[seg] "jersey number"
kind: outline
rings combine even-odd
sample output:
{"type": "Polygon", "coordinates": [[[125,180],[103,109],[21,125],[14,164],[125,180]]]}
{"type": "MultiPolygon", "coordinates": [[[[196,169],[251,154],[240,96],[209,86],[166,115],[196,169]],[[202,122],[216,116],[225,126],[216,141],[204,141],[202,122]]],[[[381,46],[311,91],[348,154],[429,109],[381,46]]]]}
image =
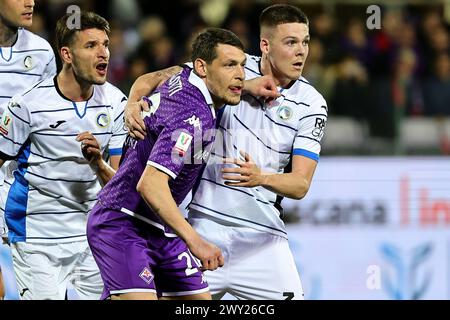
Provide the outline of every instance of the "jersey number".
{"type": "Polygon", "coordinates": [[[198,272],[198,267],[201,267],[201,265],[200,261],[196,258],[189,252],[182,252],[182,253],[178,255],[178,260],[183,260],[181,259],[186,258],[186,263],[187,267],[185,271],[186,276],[189,276],[198,272]],[[197,267],[193,267],[192,265],[192,261],[194,261],[197,266],[197,267]]]}

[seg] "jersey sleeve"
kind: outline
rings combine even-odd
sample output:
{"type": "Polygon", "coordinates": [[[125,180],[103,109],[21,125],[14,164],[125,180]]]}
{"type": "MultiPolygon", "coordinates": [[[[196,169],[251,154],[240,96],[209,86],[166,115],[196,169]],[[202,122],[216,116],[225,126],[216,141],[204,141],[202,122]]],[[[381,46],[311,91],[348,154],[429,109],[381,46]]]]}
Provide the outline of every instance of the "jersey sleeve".
{"type": "Polygon", "coordinates": [[[0,157],[5,160],[14,159],[28,138],[31,131],[31,115],[28,109],[25,105],[21,95],[15,95],[10,101],[1,118],[0,129],[0,157]]]}
{"type": "Polygon", "coordinates": [[[178,176],[186,163],[190,163],[191,159],[192,149],[196,146],[202,146],[202,130],[200,129],[202,124],[200,117],[195,113],[194,109],[180,105],[175,108],[171,108],[171,110],[177,110],[176,113],[166,115],[166,121],[164,121],[164,126],[157,139],[153,147],[150,155],[147,164],[152,166],[164,172],[174,179],[178,176]]]}
{"type": "Polygon", "coordinates": [[[56,65],[55,56],[52,49],[50,47],[50,53],[48,62],[46,64],[43,74],[41,78],[42,80],[45,79],[52,77],[53,77],[56,75],[57,69],[56,65]]]}
{"type": "Polygon", "coordinates": [[[124,111],[127,101],[126,96],[121,93],[118,98],[117,102],[114,106],[112,136],[109,143],[109,152],[110,156],[122,155],[122,148],[125,140],[128,133],[125,128],[124,121],[124,111]]]}
{"type": "Polygon", "coordinates": [[[294,141],[293,151],[293,155],[298,155],[308,157],[318,162],[321,149],[321,140],[324,134],[327,121],[327,108],[326,101],[321,97],[316,100],[316,101],[310,108],[310,112],[299,119],[299,124],[297,134],[294,141]]]}

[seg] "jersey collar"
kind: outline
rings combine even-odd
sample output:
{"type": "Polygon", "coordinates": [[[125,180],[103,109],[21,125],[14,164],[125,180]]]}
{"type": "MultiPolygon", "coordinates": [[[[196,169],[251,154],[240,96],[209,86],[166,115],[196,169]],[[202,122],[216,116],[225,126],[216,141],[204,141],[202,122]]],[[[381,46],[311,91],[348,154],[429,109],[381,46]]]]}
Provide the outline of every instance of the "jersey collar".
{"type": "Polygon", "coordinates": [[[204,82],[200,77],[195,74],[193,70],[191,70],[189,77],[189,82],[200,90],[206,101],[206,102],[210,108],[214,119],[216,118],[216,115],[211,95],[204,82]]]}

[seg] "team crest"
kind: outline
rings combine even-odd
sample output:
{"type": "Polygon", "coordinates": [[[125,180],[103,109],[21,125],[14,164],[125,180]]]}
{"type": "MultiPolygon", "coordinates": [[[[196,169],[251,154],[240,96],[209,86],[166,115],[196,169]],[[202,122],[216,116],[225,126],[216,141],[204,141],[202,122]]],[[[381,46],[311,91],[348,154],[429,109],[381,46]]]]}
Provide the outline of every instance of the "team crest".
{"type": "Polygon", "coordinates": [[[154,276],[150,270],[146,267],[145,267],[139,275],[147,284],[150,284],[152,281],[154,277],[154,276]]]}
{"type": "Polygon", "coordinates": [[[98,114],[96,120],[97,121],[97,125],[103,128],[108,126],[110,122],[110,120],[109,116],[106,112],[102,112],[98,114]]]}
{"type": "Polygon", "coordinates": [[[26,58],[25,56],[24,63],[23,61],[24,65],[24,66],[26,70],[29,70],[33,68],[33,60],[31,56],[27,56],[26,58]]]}
{"type": "Polygon", "coordinates": [[[277,114],[280,119],[284,120],[288,120],[292,117],[293,113],[292,109],[290,107],[284,106],[280,106],[277,111],[277,114]]]}

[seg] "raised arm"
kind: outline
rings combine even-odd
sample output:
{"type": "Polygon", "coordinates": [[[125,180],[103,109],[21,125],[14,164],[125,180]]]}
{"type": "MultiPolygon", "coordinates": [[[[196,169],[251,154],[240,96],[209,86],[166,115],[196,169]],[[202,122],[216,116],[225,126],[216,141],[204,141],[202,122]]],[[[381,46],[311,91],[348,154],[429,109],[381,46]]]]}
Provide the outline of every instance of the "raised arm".
{"type": "Polygon", "coordinates": [[[173,66],[168,68],[164,69],[145,74],[137,78],[131,88],[128,99],[133,102],[139,101],[142,96],[147,96],[152,92],[165,81],[175,74],[182,70],[182,66],[173,66]]]}
{"type": "Polygon", "coordinates": [[[120,156],[111,156],[110,159],[111,166],[103,160],[99,144],[95,137],[89,132],[83,132],[78,135],[76,139],[81,143],[81,147],[84,158],[89,161],[91,167],[96,174],[102,186],[104,186],[114,175],[119,166],[120,156]]]}
{"type": "MultiPolygon", "coordinates": [[[[127,104],[125,108],[125,124],[129,131],[130,136],[136,139],[144,139],[146,132],[145,124],[141,116],[141,111],[149,111],[149,107],[147,103],[140,98],[144,96],[147,96],[165,81],[183,69],[179,66],[174,66],[169,68],[145,74],[137,78],[130,90],[127,104]]],[[[279,97],[280,95],[273,79],[271,76],[264,76],[244,81],[244,91],[259,97],[264,97],[267,103],[279,97]]]]}
{"type": "Polygon", "coordinates": [[[244,81],[244,87],[243,89],[244,93],[249,93],[255,96],[264,97],[266,102],[267,103],[281,96],[277,89],[275,82],[270,74],[265,76],[263,76],[244,81]]]}
{"type": "Polygon", "coordinates": [[[124,115],[125,119],[125,124],[129,131],[130,136],[136,139],[144,139],[146,132],[145,124],[141,116],[141,111],[148,111],[149,107],[146,102],[141,100],[141,96],[147,96],[165,81],[182,69],[180,66],[174,66],[165,69],[145,74],[137,78],[131,88],[130,91],[124,115]]]}

